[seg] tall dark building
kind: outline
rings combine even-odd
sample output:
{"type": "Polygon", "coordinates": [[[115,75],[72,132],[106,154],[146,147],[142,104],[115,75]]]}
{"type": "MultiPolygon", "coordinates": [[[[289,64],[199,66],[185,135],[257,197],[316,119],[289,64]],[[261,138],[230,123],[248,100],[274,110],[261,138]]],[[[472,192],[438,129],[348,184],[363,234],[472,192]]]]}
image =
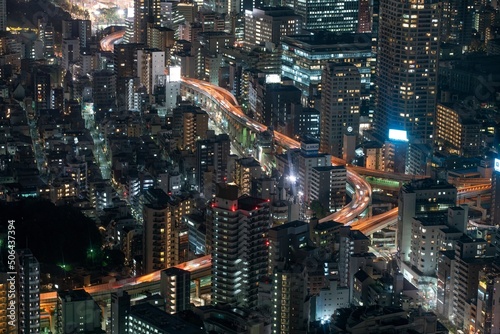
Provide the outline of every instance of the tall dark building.
{"type": "Polygon", "coordinates": [[[383,137],[387,137],[390,129],[406,130],[410,138],[430,143],[432,140],[437,88],[437,69],[439,38],[439,13],[437,5],[433,0],[418,1],[392,0],[380,0],[380,14],[378,47],[376,106],[374,130],[383,137]]]}
{"type": "Polygon", "coordinates": [[[16,332],[23,334],[40,332],[40,266],[37,260],[29,249],[16,250],[17,277],[18,299],[18,331],[16,332]]]}
{"type": "Polygon", "coordinates": [[[472,35],[473,21],[474,1],[470,0],[447,0],[442,2],[441,31],[441,35],[442,41],[462,46],[463,48],[469,46],[471,41],[472,35]]]}
{"type": "Polygon", "coordinates": [[[227,171],[228,157],[230,154],[230,137],[226,134],[221,134],[217,136],[211,137],[205,140],[197,140],[196,145],[197,171],[197,182],[200,192],[204,194],[206,198],[210,198],[215,192],[215,183],[227,183],[227,171]]]}
{"type": "Polygon", "coordinates": [[[340,158],[343,157],[343,135],[350,133],[359,133],[359,125],[361,86],[361,76],[357,67],[352,64],[344,63],[330,62],[325,65],[322,75],[322,83],[320,127],[320,151],[340,158]]]}
{"type": "Polygon", "coordinates": [[[127,332],[127,317],[130,312],[130,297],[126,291],[120,290],[111,294],[111,334],[119,334],[127,332]]]}
{"type": "Polygon", "coordinates": [[[42,109],[50,109],[51,87],[51,78],[50,73],[45,72],[38,69],[34,76],[34,89],[33,89],[35,105],[35,109],[37,113],[42,109]]]}
{"type": "Polygon", "coordinates": [[[165,301],[166,312],[172,314],[191,309],[190,308],[190,298],[191,276],[190,272],[185,270],[174,267],[162,271],[160,277],[160,293],[165,301]]]}
{"type": "Polygon", "coordinates": [[[80,48],[86,48],[91,40],[92,35],[91,34],[91,20],[83,20],[75,19],[77,20],[70,19],[72,20],[63,20],[62,25],[62,39],[79,39],[80,43],[80,48]]]}

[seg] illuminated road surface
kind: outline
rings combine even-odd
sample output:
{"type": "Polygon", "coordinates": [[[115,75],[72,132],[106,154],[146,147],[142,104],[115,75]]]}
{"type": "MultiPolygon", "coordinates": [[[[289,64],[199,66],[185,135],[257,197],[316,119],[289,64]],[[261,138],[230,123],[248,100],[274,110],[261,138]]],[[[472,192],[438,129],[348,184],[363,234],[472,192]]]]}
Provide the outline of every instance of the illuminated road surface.
{"type": "MultiPolygon", "coordinates": [[[[237,121],[242,125],[256,132],[266,131],[267,127],[244,114],[235,97],[225,89],[204,81],[185,77],[181,81],[186,85],[209,98],[215,102],[233,117],[237,121]]],[[[371,202],[371,186],[359,175],[353,171],[351,167],[347,167],[347,181],[352,186],[355,191],[352,201],[345,206],[340,210],[320,220],[322,222],[333,220],[343,224],[347,224],[358,217],[362,213],[364,212],[371,202]]],[[[274,131],[275,140],[277,144],[286,149],[295,149],[300,148],[301,143],[279,132],[274,131]]],[[[337,158],[331,158],[334,165],[345,164],[345,161],[337,158]]]]}
{"type": "Polygon", "coordinates": [[[120,30],[122,31],[117,31],[112,33],[105,37],[100,41],[101,50],[111,52],[115,51],[114,50],[114,45],[118,40],[122,39],[125,34],[125,30],[120,30]]]}

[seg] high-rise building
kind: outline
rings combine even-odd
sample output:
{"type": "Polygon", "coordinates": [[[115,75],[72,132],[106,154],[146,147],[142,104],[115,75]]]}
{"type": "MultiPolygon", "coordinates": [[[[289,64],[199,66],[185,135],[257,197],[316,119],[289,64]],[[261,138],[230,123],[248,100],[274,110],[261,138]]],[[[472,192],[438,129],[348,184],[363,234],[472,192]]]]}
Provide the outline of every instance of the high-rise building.
{"type": "Polygon", "coordinates": [[[62,46],[62,67],[66,70],[71,70],[73,65],[79,61],[80,55],[80,43],[78,39],[63,39],[62,46]]]}
{"type": "Polygon", "coordinates": [[[380,5],[380,20],[377,59],[377,69],[376,73],[377,87],[376,94],[375,129],[381,137],[387,138],[389,134],[389,129],[394,129],[407,131],[409,138],[429,143],[433,141],[434,120],[437,89],[437,67],[439,40],[439,11],[436,3],[431,0],[421,1],[381,0],[380,5]]]}
{"type": "Polygon", "coordinates": [[[358,26],[358,20],[359,0],[327,1],[320,1],[322,2],[308,0],[304,1],[298,0],[284,0],[286,5],[294,9],[295,13],[302,17],[302,28],[305,30],[326,30],[334,32],[341,32],[356,33],[358,26]]]}
{"type": "Polygon", "coordinates": [[[119,291],[111,293],[111,334],[119,334],[127,332],[127,318],[130,312],[130,297],[126,291],[120,290],[119,291]]]}
{"type": "Polygon", "coordinates": [[[49,109],[51,100],[51,74],[41,70],[36,70],[34,77],[34,90],[33,88],[35,107],[37,113],[42,109],[49,109]]]}
{"type": "Polygon", "coordinates": [[[226,134],[221,134],[216,136],[211,136],[207,139],[203,140],[199,140],[196,142],[197,176],[196,180],[200,193],[204,194],[205,198],[211,198],[215,193],[215,184],[227,182],[228,177],[227,173],[228,157],[230,154],[230,137],[226,134]]]}
{"type": "Polygon", "coordinates": [[[302,20],[301,16],[295,14],[293,10],[287,7],[263,7],[245,11],[245,42],[252,46],[259,45],[262,43],[271,42],[278,46],[282,36],[295,35],[299,34],[301,29],[302,20]]]}
{"type": "Polygon", "coordinates": [[[214,304],[225,303],[244,305],[251,307],[257,306],[258,285],[261,278],[267,274],[268,252],[267,232],[271,224],[271,218],[268,200],[247,196],[238,197],[238,187],[233,185],[219,185],[217,194],[209,209],[210,213],[207,222],[207,235],[211,233],[211,240],[207,241],[211,245],[212,253],[212,300],[214,304]]]}
{"type": "Polygon", "coordinates": [[[78,39],[80,44],[80,48],[83,49],[88,47],[88,43],[91,42],[91,20],[71,19],[69,20],[62,20],[62,39],[78,39]]]}
{"type": "Polygon", "coordinates": [[[190,272],[182,269],[173,267],[162,271],[160,275],[160,293],[165,301],[165,307],[167,313],[173,314],[190,309],[190,300],[191,278],[190,272]]]}
{"type": "Polygon", "coordinates": [[[410,261],[412,237],[412,219],[428,215],[432,213],[446,213],[448,208],[456,205],[457,197],[457,188],[443,180],[424,179],[410,182],[401,187],[398,202],[398,218],[397,245],[398,257],[401,263],[410,261]]]}
{"type": "Polygon", "coordinates": [[[320,167],[331,166],[331,156],[328,154],[319,153],[319,141],[313,138],[304,138],[301,142],[301,148],[296,158],[296,165],[292,177],[297,178],[299,186],[299,191],[304,196],[303,198],[305,203],[309,203],[311,200],[315,199],[312,195],[312,180],[313,168],[320,167]]]}
{"type": "Polygon", "coordinates": [[[500,296],[500,271],[498,267],[486,268],[479,273],[479,277],[476,318],[471,317],[470,323],[474,325],[475,333],[487,333],[491,334],[496,332],[500,326],[500,311],[499,306],[496,302],[500,296]]]}
{"type": "Polygon", "coordinates": [[[312,168],[311,183],[311,198],[320,202],[323,208],[327,210],[327,212],[334,212],[341,209],[345,205],[346,197],[346,170],[345,166],[322,166],[312,168]]]}
{"type": "Polygon", "coordinates": [[[29,249],[16,250],[17,279],[18,299],[18,311],[17,315],[18,319],[18,333],[24,334],[40,332],[40,266],[38,261],[29,249]]]}
{"type": "Polygon", "coordinates": [[[320,151],[339,158],[343,158],[343,136],[349,133],[359,134],[359,122],[361,99],[361,76],[357,67],[351,64],[343,63],[328,62],[325,67],[322,74],[322,82],[320,128],[320,151]]]}
{"type": "Polygon", "coordinates": [[[307,296],[308,282],[307,268],[299,263],[298,254],[309,246],[309,224],[302,221],[293,221],[269,229],[269,246],[268,250],[269,254],[268,273],[272,283],[271,294],[271,317],[272,333],[304,333],[307,327],[309,307],[307,296]]]}
{"type": "Polygon", "coordinates": [[[468,0],[448,0],[442,2],[441,27],[441,41],[460,45],[465,51],[470,44],[472,38],[473,18],[473,14],[475,6],[472,4],[475,2],[468,0]]]}
{"type": "Polygon", "coordinates": [[[251,157],[245,157],[247,158],[236,159],[235,164],[234,171],[232,181],[238,186],[240,195],[247,194],[247,195],[251,194],[252,181],[255,179],[260,178],[262,174],[262,168],[260,163],[255,158],[251,157]]]}
{"type": "Polygon", "coordinates": [[[362,98],[368,99],[371,81],[371,74],[373,63],[371,34],[339,34],[323,31],[319,31],[308,34],[285,36],[282,39],[282,67],[281,71],[282,77],[287,77],[292,79],[294,85],[302,91],[302,104],[305,106],[310,105],[314,105],[314,100],[320,95],[323,66],[329,61],[343,61],[348,62],[357,67],[361,77],[362,98]]]}
{"type": "Polygon", "coordinates": [[[164,86],[165,74],[165,66],[166,64],[165,53],[166,52],[154,49],[141,49],[137,51],[137,75],[140,81],[140,84],[146,88],[146,92],[150,95],[152,95],[156,87],[160,86],[164,86]]]}
{"type": "Polygon", "coordinates": [[[56,333],[68,333],[87,332],[98,333],[104,333],[101,328],[102,318],[102,311],[100,307],[90,295],[90,294],[83,289],[77,289],[79,290],[59,291],[57,295],[57,326],[56,333]]]}
{"type": "Polygon", "coordinates": [[[443,103],[437,104],[436,115],[435,143],[443,150],[451,154],[468,157],[478,157],[482,152],[482,138],[481,134],[482,128],[481,122],[475,118],[475,113],[471,110],[461,106],[443,103]]]}
{"type": "Polygon", "coordinates": [[[183,255],[181,252],[181,241],[183,236],[188,233],[183,233],[182,215],[191,213],[193,203],[190,198],[185,198],[170,196],[160,189],[155,189],[149,188],[144,195],[143,218],[144,235],[143,250],[144,262],[144,273],[150,273],[156,270],[166,269],[178,264],[183,255]]]}
{"type": "Polygon", "coordinates": [[[92,93],[94,104],[94,108],[96,112],[108,112],[114,110],[116,107],[116,77],[114,73],[105,69],[100,71],[94,72],[93,76],[92,89],[92,93]]]}
{"type": "Polygon", "coordinates": [[[451,319],[454,324],[460,329],[469,331],[470,326],[474,326],[470,314],[471,308],[475,308],[475,300],[478,296],[479,278],[480,271],[486,266],[490,266],[494,258],[492,248],[485,239],[473,239],[467,236],[464,236],[456,243],[454,259],[455,261],[454,270],[451,274],[452,280],[454,284],[452,288],[453,293],[452,306],[453,311],[451,319]]]}
{"type": "MultiPolygon", "coordinates": [[[[180,129],[181,135],[176,147],[178,147],[184,150],[192,151],[196,150],[196,140],[204,140],[207,138],[208,124],[208,114],[200,108],[192,106],[191,108],[183,108],[181,116],[182,120],[182,125],[180,129]]],[[[174,110],[174,117],[179,113],[174,110]]],[[[174,118],[174,124],[176,121],[174,118]]]]}

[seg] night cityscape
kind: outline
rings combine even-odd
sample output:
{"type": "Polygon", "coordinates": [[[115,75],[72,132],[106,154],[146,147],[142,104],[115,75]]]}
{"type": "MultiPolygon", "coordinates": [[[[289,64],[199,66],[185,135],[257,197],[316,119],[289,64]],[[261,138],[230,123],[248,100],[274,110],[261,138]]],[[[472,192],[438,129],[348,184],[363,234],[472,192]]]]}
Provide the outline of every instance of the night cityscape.
{"type": "Polygon", "coordinates": [[[495,0],[124,0],[0,0],[0,333],[103,334],[348,334],[500,334],[500,4],[495,0]]]}

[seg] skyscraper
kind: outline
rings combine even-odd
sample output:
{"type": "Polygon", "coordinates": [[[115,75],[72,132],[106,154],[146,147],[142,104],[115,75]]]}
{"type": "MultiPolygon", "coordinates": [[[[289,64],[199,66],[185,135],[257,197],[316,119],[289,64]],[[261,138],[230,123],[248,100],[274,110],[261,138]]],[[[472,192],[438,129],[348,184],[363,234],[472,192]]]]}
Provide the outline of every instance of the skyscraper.
{"type": "Polygon", "coordinates": [[[212,300],[214,304],[223,303],[245,305],[249,307],[257,307],[257,300],[258,284],[261,277],[267,274],[268,255],[267,244],[267,233],[271,223],[271,219],[268,200],[247,196],[238,197],[238,187],[234,185],[221,185],[211,206],[207,232],[212,235],[211,245],[212,249],[212,300]]]}
{"type": "Polygon", "coordinates": [[[361,77],[357,67],[351,64],[330,62],[325,65],[322,75],[322,97],[320,120],[320,151],[341,158],[343,157],[343,135],[350,133],[359,133],[360,92],[361,88],[361,77]]]}
{"type": "Polygon", "coordinates": [[[411,138],[426,142],[432,142],[437,86],[437,68],[439,37],[439,28],[437,3],[432,0],[419,1],[415,0],[382,0],[380,4],[380,15],[378,48],[376,106],[374,130],[382,137],[387,137],[389,129],[406,130],[411,138]]]}
{"type": "Polygon", "coordinates": [[[306,30],[326,30],[334,32],[344,32],[353,33],[357,31],[358,21],[359,0],[343,0],[339,1],[335,0],[320,1],[302,0],[284,0],[286,5],[294,9],[295,13],[302,16],[302,28],[306,30]]]}

